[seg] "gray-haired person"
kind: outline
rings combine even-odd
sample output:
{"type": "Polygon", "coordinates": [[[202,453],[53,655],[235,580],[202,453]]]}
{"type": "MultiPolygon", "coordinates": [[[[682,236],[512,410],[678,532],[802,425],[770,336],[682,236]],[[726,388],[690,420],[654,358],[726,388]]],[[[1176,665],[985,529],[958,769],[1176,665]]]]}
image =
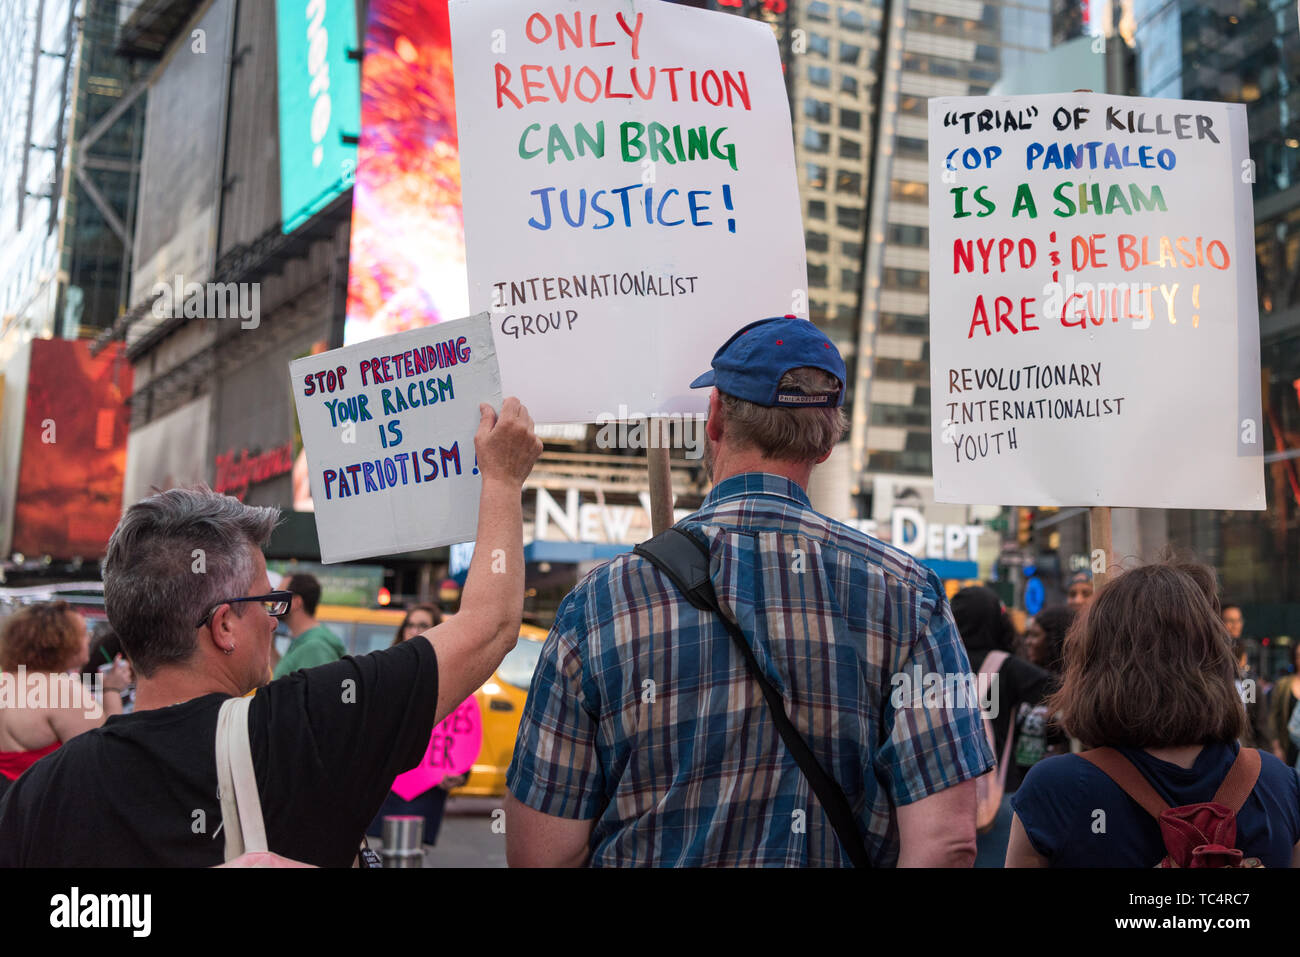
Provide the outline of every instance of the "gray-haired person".
{"type": "Polygon", "coordinates": [[[172,489],[128,508],[109,543],[104,572],[106,609],[138,676],[136,710],[71,741],[16,780],[0,807],[0,866],[201,866],[221,863],[224,856],[214,743],[219,709],[229,697],[255,693],[248,713],[249,737],[270,850],[280,855],[320,866],[348,866],[397,774],[419,763],[434,726],[482,684],[517,641],[523,601],[521,486],[541,451],[528,411],[509,397],[498,416],[485,404],[475,442],[482,482],[476,556],[470,567],[459,614],[421,636],[389,649],[308,669],[266,684],[276,614],[285,611],[284,595],[272,591],[261,551],[278,517],[277,509],[251,507],[204,489],[172,489]]]}

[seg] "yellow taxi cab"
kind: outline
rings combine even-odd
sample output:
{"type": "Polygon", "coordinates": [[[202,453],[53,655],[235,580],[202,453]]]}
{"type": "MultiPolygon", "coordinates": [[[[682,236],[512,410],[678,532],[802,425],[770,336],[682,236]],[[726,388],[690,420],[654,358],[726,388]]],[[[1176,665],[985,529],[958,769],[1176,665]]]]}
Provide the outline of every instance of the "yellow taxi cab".
{"type": "MultiPolygon", "coordinates": [[[[386,608],[374,609],[348,606],[320,604],[317,609],[316,619],[331,630],[341,639],[349,655],[357,656],[390,647],[406,612],[399,608],[386,608]]],[[[276,649],[281,655],[287,650],[291,639],[282,623],[276,634],[276,649]]]]}
{"type": "Polygon", "coordinates": [[[506,773],[512,758],[523,709],[544,641],[548,633],[546,629],[525,623],[521,627],[519,640],[489,680],[475,694],[481,712],[483,725],[483,740],[479,755],[465,784],[451,792],[455,796],[502,796],[505,792],[506,773]]]}

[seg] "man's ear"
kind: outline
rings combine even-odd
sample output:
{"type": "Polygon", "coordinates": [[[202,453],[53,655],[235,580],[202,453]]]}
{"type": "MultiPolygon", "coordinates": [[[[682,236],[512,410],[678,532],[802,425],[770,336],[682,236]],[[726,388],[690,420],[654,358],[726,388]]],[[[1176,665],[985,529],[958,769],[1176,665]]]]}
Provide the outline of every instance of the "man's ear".
{"type": "Polygon", "coordinates": [[[715,443],[721,441],[724,433],[722,404],[720,400],[720,392],[715,388],[711,390],[710,396],[708,417],[706,423],[706,435],[715,443]]]}
{"type": "Polygon", "coordinates": [[[223,652],[235,645],[235,617],[234,605],[226,603],[221,605],[213,612],[209,624],[211,639],[219,651],[223,652]]]}
{"type": "Polygon", "coordinates": [[[827,450],[825,453],[815,460],[814,464],[818,465],[823,463],[829,458],[835,448],[832,445],[832,448],[827,450]]]}

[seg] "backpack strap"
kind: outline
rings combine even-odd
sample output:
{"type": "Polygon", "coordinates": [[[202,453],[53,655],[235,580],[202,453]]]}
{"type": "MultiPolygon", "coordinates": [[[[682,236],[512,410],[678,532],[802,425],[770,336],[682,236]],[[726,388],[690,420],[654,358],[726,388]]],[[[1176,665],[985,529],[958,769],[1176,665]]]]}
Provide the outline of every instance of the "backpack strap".
{"type": "Polygon", "coordinates": [[[1213,801],[1226,807],[1235,814],[1240,810],[1255,787],[1261,768],[1260,752],[1254,748],[1241,746],[1237,756],[1220,786],[1214,796],[1213,801]]]}
{"type": "MultiPolygon", "coordinates": [[[[1001,796],[1005,791],[1005,783],[1010,762],[1011,748],[1017,730],[1013,715],[1008,722],[1007,732],[1001,757],[994,772],[996,781],[995,788],[1001,802],[1001,796]]],[[[987,676],[998,675],[1002,666],[1010,656],[1006,651],[994,650],[987,653],[978,670],[980,674],[987,676]]],[[[994,726],[992,719],[985,716],[983,721],[990,747],[997,758],[994,726]]]]}
{"type": "Polygon", "coordinates": [[[1090,762],[1104,773],[1151,816],[1158,819],[1169,807],[1138,769],[1118,750],[1107,747],[1103,747],[1079,753],[1080,757],[1090,762]]]}
{"type": "MultiPolygon", "coordinates": [[[[1148,813],[1157,818],[1169,807],[1135,766],[1117,750],[1110,748],[1098,748],[1078,754],[1105,773],[1148,813]]],[[[1261,761],[1258,749],[1242,747],[1212,800],[1237,814],[1255,787],[1261,768],[1261,761]]]]}
{"type": "Polygon", "coordinates": [[[741,654],[752,677],[757,681],[782,738],[824,809],[841,846],[855,867],[867,869],[871,866],[865,843],[859,833],[849,804],[840,786],[822,767],[806,742],[789,719],[780,694],[761,671],[743,631],[722,612],[709,575],[709,553],[707,545],[683,529],[674,526],[634,548],[634,553],[646,559],[679,588],[693,607],[718,614],[741,654]]]}

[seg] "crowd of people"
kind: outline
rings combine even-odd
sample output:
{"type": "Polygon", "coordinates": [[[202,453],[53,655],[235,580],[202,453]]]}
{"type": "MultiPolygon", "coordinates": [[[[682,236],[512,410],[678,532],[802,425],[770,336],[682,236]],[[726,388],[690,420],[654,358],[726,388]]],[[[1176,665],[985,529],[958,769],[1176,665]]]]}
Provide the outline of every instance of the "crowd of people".
{"type": "MultiPolygon", "coordinates": [[[[816,512],[807,494],[810,475],[843,436],[845,365],[834,345],[811,323],[787,317],[752,322],[724,343],[692,388],[709,388],[706,460],[714,485],[699,510],[650,542],[589,572],[563,601],[543,647],[519,728],[505,796],[507,858],[512,866],[1273,866],[1300,865],[1299,682],[1290,674],[1266,690],[1241,662],[1240,607],[1221,604],[1211,570],[1173,558],[1113,573],[1097,591],[1086,573],[1069,581],[1066,605],[1041,610],[1020,635],[995,591],[976,585],[948,597],[936,574],[905,553],[816,512]]],[[[424,814],[435,840],[448,786],[407,802],[391,791],[395,777],[420,762],[435,727],[489,677],[518,639],[524,592],[522,486],[542,450],[526,408],[508,397],[499,413],[484,405],[475,442],[482,487],[475,553],[456,616],[426,604],[409,609],[389,648],[355,657],[316,618],[320,583],[294,574],[273,591],[262,553],[278,514],[204,489],[171,489],[128,507],[109,543],[103,569],[105,601],[122,657],[104,643],[103,714],[95,721],[52,709],[0,708],[0,866],[197,866],[250,861],[344,867],[364,862],[363,836],[392,811],[424,814]],[[245,817],[251,775],[253,803],[265,824],[264,854],[220,825],[245,817]],[[273,656],[278,619],[292,635],[284,657],[273,656]],[[113,699],[134,680],[129,714],[113,699]],[[205,551],[206,571],[193,572],[193,549],[205,551]],[[239,778],[238,753],[252,771],[239,778]]],[[[0,634],[0,667],[56,674],[88,664],[85,625],[64,605],[23,609],[0,634]]]]}

